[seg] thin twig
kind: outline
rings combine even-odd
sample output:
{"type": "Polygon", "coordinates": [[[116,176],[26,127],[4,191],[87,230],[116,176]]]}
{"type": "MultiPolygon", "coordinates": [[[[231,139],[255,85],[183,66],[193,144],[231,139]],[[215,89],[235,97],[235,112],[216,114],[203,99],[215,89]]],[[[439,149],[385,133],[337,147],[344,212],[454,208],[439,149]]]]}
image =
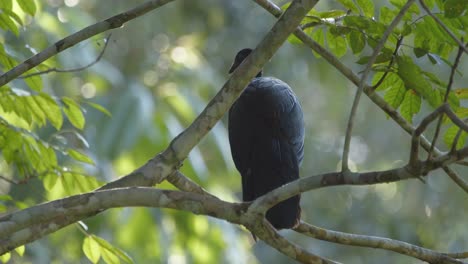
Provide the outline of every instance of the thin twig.
{"type": "Polygon", "coordinates": [[[4,176],[0,175],[0,179],[14,185],[16,185],[20,184],[20,182],[10,179],[4,176]]]}
{"type": "MultiPolygon", "coordinates": [[[[445,94],[443,103],[447,103],[449,96],[449,94],[451,90],[454,78],[455,73],[460,61],[461,57],[463,53],[463,47],[459,47],[458,52],[456,56],[455,61],[451,69],[451,71],[445,94]]],[[[428,153],[427,159],[431,159],[432,157],[432,153],[438,138],[440,131],[443,119],[443,116],[441,115],[438,120],[437,123],[436,128],[433,139],[431,143],[431,146],[428,153]]]]}
{"type": "Polygon", "coordinates": [[[61,73],[72,72],[76,72],[81,71],[93,66],[94,65],[101,60],[101,59],[104,54],[109,42],[111,35],[110,33],[104,40],[104,46],[97,57],[96,56],[95,60],[88,64],[84,66],[76,68],[70,69],[60,69],[53,67],[55,68],[49,68],[46,70],[20,76],[21,77],[18,78],[23,79],[35,76],[49,73],[54,72],[61,73]]]}
{"type": "Polygon", "coordinates": [[[436,16],[432,13],[426,5],[423,0],[421,0],[419,1],[424,10],[429,14],[445,32],[452,38],[465,53],[468,53],[468,51],[465,46],[463,42],[459,40],[449,28],[436,16]]]}
{"type": "Polygon", "coordinates": [[[209,196],[214,197],[216,197],[205,190],[200,186],[189,178],[177,170],[166,178],[168,182],[169,182],[179,189],[179,190],[188,192],[192,192],[209,196]]]}
{"type": "Polygon", "coordinates": [[[372,86],[371,89],[376,90],[383,82],[387,76],[390,71],[390,70],[393,65],[398,52],[400,46],[401,46],[403,39],[403,37],[399,37],[396,44],[395,48],[390,61],[387,66],[387,69],[382,76],[375,85],[372,86]]]}
{"type": "Polygon", "coordinates": [[[348,161],[352,131],[357,110],[360,100],[367,78],[378,55],[383,48],[387,39],[401,20],[409,8],[416,0],[408,0],[404,6],[400,10],[389,26],[388,26],[381,39],[373,51],[372,55],[371,55],[364,71],[361,77],[354,99],[352,107],[350,113],[347,126],[344,143],[342,158],[342,171],[344,172],[349,171],[348,161]]]}
{"type": "Polygon", "coordinates": [[[335,243],[363,247],[385,249],[416,258],[429,263],[464,263],[455,258],[462,258],[466,255],[464,252],[460,253],[453,253],[449,254],[441,253],[405,242],[392,239],[374,236],[362,235],[348,233],[330,230],[312,225],[301,221],[300,225],[294,229],[297,232],[308,236],[314,238],[335,243]]]}
{"type": "Polygon", "coordinates": [[[459,176],[458,176],[456,172],[451,169],[447,166],[443,166],[445,167],[442,167],[445,173],[460,187],[467,193],[468,193],[468,183],[459,176]]]}

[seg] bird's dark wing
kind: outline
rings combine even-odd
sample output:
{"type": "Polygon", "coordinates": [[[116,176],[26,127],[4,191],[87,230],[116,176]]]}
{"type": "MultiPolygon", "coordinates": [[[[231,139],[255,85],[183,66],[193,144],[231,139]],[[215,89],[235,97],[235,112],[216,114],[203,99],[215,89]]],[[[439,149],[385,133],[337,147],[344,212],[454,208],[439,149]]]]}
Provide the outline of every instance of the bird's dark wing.
{"type": "MultiPolygon", "coordinates": [[[[229,136],[232,155],[236,166],[242,176],[243,200],[250,201],[266,193],[299,177],[299,164],[303,158],[304,127],[302,110],[294,94],[287,84],[277,79],[265,77],[267,78],[257,78],[252,81],[231,109],[229,113],[229,136]]],[[[283,228],[292,227],[299,216],[299,196],[287,200],[270,209],[266,218],[277,228],[283,228]]]]}

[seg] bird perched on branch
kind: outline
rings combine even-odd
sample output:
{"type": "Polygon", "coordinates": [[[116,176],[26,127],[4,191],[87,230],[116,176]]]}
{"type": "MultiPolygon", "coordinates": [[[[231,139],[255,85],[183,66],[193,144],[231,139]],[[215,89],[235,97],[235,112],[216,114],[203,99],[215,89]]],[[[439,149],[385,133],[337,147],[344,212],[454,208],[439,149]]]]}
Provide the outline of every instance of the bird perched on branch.
{"type": "MultiPolygon", "coordinates": [[[[264,194],[287,183],[299,178],[299,167],[303,158],[304,136],[305,132],[302,109],[295,95],[287,83],[273,77],[262,77],[262,71],[260,71],[247,87],[230,109],[229,114],[228,130],[232,156],[235,164],[242,177],[243,201],[251,201],[264,194]]],[[[299,203],[300,194],[279,203],[267,211],[266,218],[276,229],[294,228],[299,223],[301,211],[299,203]]],[[[242,49],[237,54],[228,73],[232,73],[252,51],[251,49],[242,49]]]]}

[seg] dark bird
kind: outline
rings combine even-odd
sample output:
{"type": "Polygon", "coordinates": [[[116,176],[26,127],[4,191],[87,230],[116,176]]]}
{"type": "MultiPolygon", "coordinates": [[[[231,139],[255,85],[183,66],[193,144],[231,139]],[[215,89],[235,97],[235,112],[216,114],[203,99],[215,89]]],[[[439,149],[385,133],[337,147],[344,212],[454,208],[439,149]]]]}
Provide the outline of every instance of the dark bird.
{"type": "MultiPolygon", "coordinates": [[[[242,183],[243,201],[251,201],[264,194],[287,183],[299,178],[299,167],[303,157],[304,138],[305,130],[302,109],[294,93],[286,83],[274,77],[262,77],[262,71],[260,71],[247,87],[230,109],[229,114],[228,130],[232,156],[237,169],[242,177],[242,183]]],[[[300,194],[279,203],[267,211],[266,218],[276,229],[294,228],[299,223],[301,211],[300,206],[300,194]]],[[[242,49],[237,54],[228,73],[232,73],[252,51],[251,49],[242,49]]]]}

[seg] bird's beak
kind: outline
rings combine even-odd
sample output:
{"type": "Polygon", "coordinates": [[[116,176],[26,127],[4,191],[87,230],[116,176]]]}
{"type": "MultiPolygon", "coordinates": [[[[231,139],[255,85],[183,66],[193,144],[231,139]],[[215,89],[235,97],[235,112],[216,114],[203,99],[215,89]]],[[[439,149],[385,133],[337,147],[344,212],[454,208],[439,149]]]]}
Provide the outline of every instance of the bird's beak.
{"type": "Polygon", "coordinates": [[[230,74],[234,72],[237,67],[238,67],[240,63],[236,61],[234,61],[231,66],[228,72],[230,74]]]}

